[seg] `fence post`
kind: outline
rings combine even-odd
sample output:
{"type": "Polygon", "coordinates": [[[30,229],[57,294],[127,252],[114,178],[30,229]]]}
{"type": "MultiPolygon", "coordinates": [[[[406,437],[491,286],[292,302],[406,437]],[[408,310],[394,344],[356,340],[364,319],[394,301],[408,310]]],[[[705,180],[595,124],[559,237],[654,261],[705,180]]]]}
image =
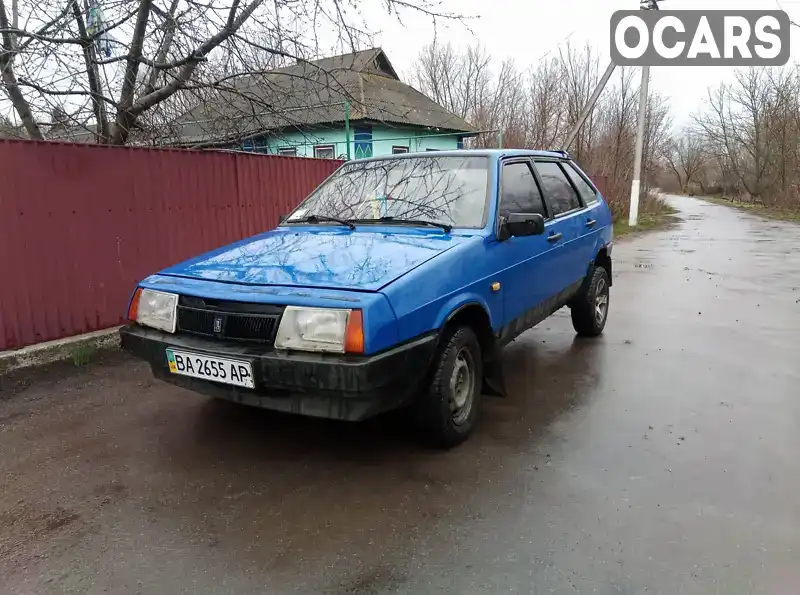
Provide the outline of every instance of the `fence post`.
{"type": "Polygon", "coordinates": [[[350,106],[349,102],[345,101],[344,106],[345,133],[346,139],[346,158],[348,162],[351,158],[350,135],[350,106]]]}

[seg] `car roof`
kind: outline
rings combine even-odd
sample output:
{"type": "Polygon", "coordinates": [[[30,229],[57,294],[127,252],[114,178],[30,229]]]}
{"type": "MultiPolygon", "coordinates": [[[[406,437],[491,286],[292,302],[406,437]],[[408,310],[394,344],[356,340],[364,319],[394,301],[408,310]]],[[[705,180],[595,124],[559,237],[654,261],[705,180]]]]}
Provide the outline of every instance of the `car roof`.
{"type": "Polygon", "coordinates": [[[360,159],[357,161],[375,161],[391,159],[402,159],[421,156],[440,157],[467,156],[474,156],[478,157],[482,156],[497,159],[504,157],[544,157],[564,159],[572,159],[566,151],[558,150],[503,149],[460,149],[458,150],[436,151],[427,151],[413,152],[375,157],[364,159],[360,159]]]}

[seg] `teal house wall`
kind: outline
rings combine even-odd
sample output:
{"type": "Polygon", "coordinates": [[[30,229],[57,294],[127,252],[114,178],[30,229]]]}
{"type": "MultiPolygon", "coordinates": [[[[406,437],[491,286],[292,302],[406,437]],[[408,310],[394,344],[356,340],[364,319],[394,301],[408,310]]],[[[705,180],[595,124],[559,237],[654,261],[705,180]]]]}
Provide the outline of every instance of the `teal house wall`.
{"type": "MultiPolygon", "coordinates": [[[[463,133],[449,133],[411,127],[391,127],[384,125],[366,125],[355,122],[350,128],[350,158],[355,159],[390,155],[404,148],[409,152],[422,152],[432,150],[454,150],[463,147],[463,133]]],[[[313,157],[328,156],[326,148],[333,147],[332,157],[345,159],[347,155],[347,136],[344,126],[337,128],[331,126],[289,131],[245,141],[235,147],[242,150],[270,154],[279,154],[283,151],[294,150],[299,157],[313,157]]]]}

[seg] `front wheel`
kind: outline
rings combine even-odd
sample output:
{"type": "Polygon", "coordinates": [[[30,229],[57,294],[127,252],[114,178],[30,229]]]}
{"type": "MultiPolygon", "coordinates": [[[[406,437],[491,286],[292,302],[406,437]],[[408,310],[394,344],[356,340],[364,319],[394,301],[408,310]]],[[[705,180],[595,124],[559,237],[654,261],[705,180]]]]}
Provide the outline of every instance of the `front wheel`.
{"type": "Polygon", "coordinates": [[[426,438],[437,446],[445,448],[454,447],[467,439],[476,425],[479,416],[481,391],[483,380],[483,366],[481,349],[475,333],[468,327],[459,327],[444,337],[433,364],[431,379],[426,391],[418,398],[416,405],[417,418],[426,438]]]}
{"type": "Polygon", "coordinates": [[[593,269],[587,284],[581,295],[577,296],[572,306],[571,311],[573,326],[579,336],[588,337],[595,337],[600,335],[604,330],[607,320],[610,301],[609,278],[605,268],[597,266],[593,269]]]}

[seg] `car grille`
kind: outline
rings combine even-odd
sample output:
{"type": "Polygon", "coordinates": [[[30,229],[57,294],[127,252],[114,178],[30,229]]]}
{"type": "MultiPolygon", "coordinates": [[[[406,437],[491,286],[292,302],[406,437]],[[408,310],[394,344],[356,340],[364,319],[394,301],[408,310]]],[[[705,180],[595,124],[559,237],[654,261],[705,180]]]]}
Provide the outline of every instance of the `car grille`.
{"type": "Polygon", "coordinates": [[[245,341],[272,345],[283,310],[283,306],[230,302],[181,296],[177,310],[177,331],[222,340],[245,341]]]}

